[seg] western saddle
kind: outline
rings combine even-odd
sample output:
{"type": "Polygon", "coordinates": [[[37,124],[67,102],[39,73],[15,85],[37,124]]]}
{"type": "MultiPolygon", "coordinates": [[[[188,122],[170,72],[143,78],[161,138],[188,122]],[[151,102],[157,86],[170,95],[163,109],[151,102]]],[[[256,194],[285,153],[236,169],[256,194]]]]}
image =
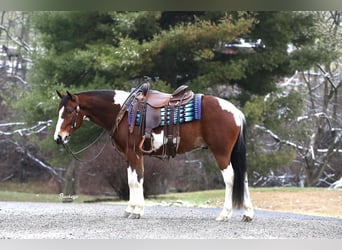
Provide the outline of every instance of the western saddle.
{"type": "Polygon", "coordinates": [[[161,126],[161,109],[164,108],[166,116],[170,119],[165,118],[164,129],[164,142],[163,155],[175,157],[179,144],[179,110],[181,106],[190,102],[194,96],[194,93],[185,85],[183,85],[178,88],[171,94],[160,92],[155,90],[151,90],[149,82],[146,82],[141,85],[139,92],[135,97],[132,103],[132,120],[129,127],[130,134],[133,133],[134,127],[136,124],[136,116],[138,112],[140,115],[140,120],[139,124],[140,128],[140,132],[142,136],[142,140],[139,146],[143,153],[150,154],[154,151],[153,144],[153,140],[152,131],[153,129],[161,126]]]}

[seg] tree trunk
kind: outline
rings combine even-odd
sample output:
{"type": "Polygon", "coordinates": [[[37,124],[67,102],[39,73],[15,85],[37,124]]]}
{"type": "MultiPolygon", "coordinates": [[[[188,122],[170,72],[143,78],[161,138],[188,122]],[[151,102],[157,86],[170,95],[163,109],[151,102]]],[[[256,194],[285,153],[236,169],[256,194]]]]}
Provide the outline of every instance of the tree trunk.
{"type": "Polygon", "coordinates": [[[71,163],[67,169],[66,173],[65,174],[65,183],[63,191],[63,194],[67,196],[76,194],[75,181],[75,174],[76,164],[74,158],[71,163]]]}

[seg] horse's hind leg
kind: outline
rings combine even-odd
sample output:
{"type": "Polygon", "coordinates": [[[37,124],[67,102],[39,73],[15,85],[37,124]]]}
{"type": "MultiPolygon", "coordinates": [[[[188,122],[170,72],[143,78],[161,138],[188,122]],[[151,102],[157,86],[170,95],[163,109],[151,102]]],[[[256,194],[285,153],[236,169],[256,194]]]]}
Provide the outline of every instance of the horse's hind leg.
{"type": "Polygon", "coordinates": [[[220,169],[222,174],[225,185],[225,199],[223,208],[221,212],[216,219],[218,221],[225,221],[230,219],[233,213],[233,194],[234,176],[234,172],[230,158],[233,146],[232,143],[230,145],[225,143],[221,144],[217,142],[231,141],[228,139],[221,139],[217,138],[213,143],[208,143],[215,138],[212,136],[207,140],[209,148],[213,154],[220,169]]]}
{"type": "MultiPolygon", "coordinates": [[[[230,163],[226,169],[222,170],[221,171],[224,181],[226,187],[225,192],[225,197],[224,206],[221,212],[217,218],[215,219],[218,221],[225,221],[229,220],[232,216],[233,212],[233,201],[232,197],[234,180],[234,172],[231,163],[230,163]]],[[[243,214],[242,221],[247,222],[253,221],[252,220],[254,215],[254,211],[250,196],[248,184],[248,179],[246,174],[244,182],[244,188],[243,207],[244,211],[243,214]]]]}
{"type": "Polygon", "coordinates": [[[221,212],[217,218],[216,217],[216,221],[224,221],[228,220],[232,217],[233,211],[232,194],[233,190],[234,174],[233,169],[231,164],[229,164],[227,168],[222,170],[221,171],[225,184],[226,187],[225,192],[225,199],[223,208],[221,212]]]}
{"type": "Polygon", "coordinates": [[[253,221],[252,220],[254,215],[254,211],[250,196],[249,192],[248,181],[247,175],[246,175],[244,183],[245,186],[244,191],[244,200],[243,205],[244,211],[242,221],[247,222],[253,221]]]}
{"type": "Polygon", "coordinates": [[[143,183],[143,159],[141,155],[139,156],[134,153],[134,160],[130,161],[130,165],[127,170],[129,190],[129,201],[128,206],[125,210],[124,216],[130,219],[138,219],[142,217],[144,213],[144,206],[143,183]]]}

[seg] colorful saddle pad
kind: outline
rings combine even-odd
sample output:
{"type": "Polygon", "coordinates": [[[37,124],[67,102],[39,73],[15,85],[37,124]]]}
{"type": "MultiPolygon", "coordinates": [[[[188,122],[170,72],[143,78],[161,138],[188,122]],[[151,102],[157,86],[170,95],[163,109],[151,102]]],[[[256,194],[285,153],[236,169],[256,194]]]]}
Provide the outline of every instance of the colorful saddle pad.
{"type": "MultiPolygon", "coordinates": [[[[179,107],[174,107],[174,111],[173,114],[174,118],[173,120],[173,124],[188,122],[202,119],[201,118],[201,106],[202,94],[195,94],[193,99],[189,102],[186,104],[179,107]],[[179,111],[179,116],[178,114],[179,111]]],[[[164,107],[160,108],[160,121],[161,119],[160,126],[170,125],[170,113],[171,112],[167,111],[167,107],[164,107]]],[[[128,125],[130,126],[132,122],[133,118],[133,104],[130,104],[128,111],[129,116],[128,119],[128,125]]],[[[135,124],[135,126],[140,126],[141,115],[138,110],[136,115],[135,124]]]]}

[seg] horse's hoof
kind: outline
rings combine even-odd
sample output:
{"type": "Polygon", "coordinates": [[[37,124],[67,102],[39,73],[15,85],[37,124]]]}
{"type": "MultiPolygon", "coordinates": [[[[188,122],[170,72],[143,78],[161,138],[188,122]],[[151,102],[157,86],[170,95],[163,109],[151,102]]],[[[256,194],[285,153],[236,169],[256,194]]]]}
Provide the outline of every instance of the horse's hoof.
{"type": "Polygon", "coordinates": [[[126,218],[130,218],[128,217],[132,214],[130,213],[126,211],[125,210],[123,217],[126,218]]]}
{"type": "Polygon", "coordinates": [[[229,217],[227,216],[223,216],[219,215],[216,219],[216,221],[220,222],[224,221],[228,221],[229,219],[229,217]]]}
{"type": "Polygon", "coordinates": [[[129,219],[140,219],[141,217],[141,215],[139,214],[135,214],[133,213],[129,215],[128,218],[129,219]]]}
{"type": "Polygon", "coordinates": [[[243,215],[242,220],[244,222],[250,222],[254,219],[253,218],[246,215],[243,215]]]}

